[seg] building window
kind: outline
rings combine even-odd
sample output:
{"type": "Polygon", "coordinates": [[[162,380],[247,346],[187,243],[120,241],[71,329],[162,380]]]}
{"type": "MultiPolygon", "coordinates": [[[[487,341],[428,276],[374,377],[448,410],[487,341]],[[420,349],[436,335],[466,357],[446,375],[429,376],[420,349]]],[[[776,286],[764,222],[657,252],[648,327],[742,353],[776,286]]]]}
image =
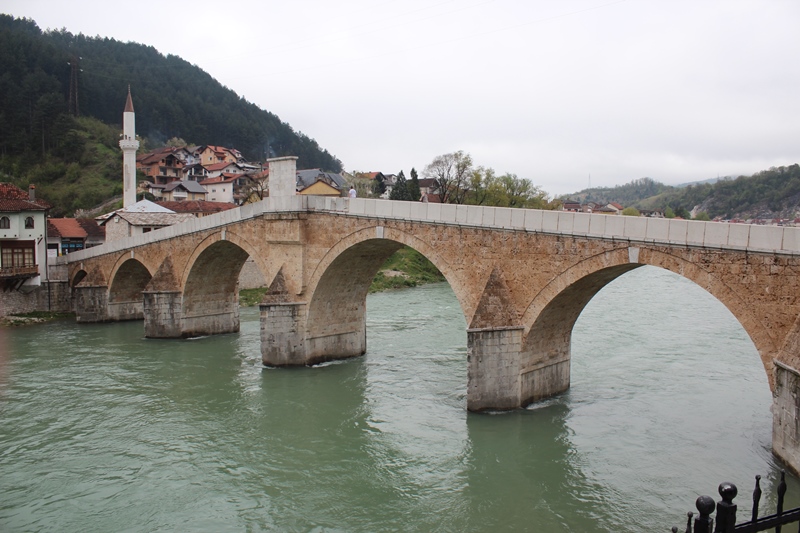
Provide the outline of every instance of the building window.
{"type": "Polygon", "coordinates": [[[0,229],[10,229],[10,221],[9,217],[5,216],[1,217],[0,218],[0,229]]]}
{"type": "Polygon", "coordinates": [[[35,252],[34,247],[35,245],[33,241],[5,241],[3,244],[2,253],[0,256],[0,267],[5,268],[31,266],[35,266],[35,261],[34,256],[35,252]]]}
{"type": "Polygon", "coordinates": [[[33,217],[26,217],[24,225],[25,229],[33,229],[34,227],[34,221],[33,217]]]}

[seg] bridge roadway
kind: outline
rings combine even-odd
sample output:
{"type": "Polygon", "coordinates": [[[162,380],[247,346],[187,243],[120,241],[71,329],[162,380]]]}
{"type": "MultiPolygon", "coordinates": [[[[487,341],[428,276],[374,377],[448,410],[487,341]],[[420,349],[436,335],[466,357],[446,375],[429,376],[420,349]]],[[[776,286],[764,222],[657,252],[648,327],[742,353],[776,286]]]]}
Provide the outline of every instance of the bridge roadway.
{"type": "Polygon", "coordinates": [[[366,353],[366,296],[371,280],[387,258],[404,244],[418,250],[439,268],[455,292],[468,325],[468,369],[467,402],[469,410],[514,409],[569,389],[571,330],[584,307],[603,286],[624,273],[646,264],[666,268],[695,282],[727,306],[748,333],[760,355],[773,393],[773,451],[792,468],[800,471],[800,320],[800,228],[747,225],[474,206],[286,195],[75,253],[59,259],[67,263],[77,319],[83,323],[143,318],[146,337],[177,338],[239,331],[237,278],[246,259],[251,256],[271,286],[261,305],[262,359],[267,366],[307,365],[366,353]]]}

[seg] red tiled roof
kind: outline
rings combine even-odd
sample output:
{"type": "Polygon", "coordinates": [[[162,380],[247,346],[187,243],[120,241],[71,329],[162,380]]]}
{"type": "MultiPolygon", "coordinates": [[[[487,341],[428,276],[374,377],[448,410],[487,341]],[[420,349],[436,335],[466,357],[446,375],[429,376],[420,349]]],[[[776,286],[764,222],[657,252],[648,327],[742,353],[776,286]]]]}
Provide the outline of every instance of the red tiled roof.
{"type": "Polygon", "coordinates": [[[48,221],[48,228],[47,233],[49,237],[74,238],[85,238],[90,236],[101,237],[105,237],[105,228],[99,226],[95,220],[90,218],[83,218],[79,219],[69,218],[50,218],[48,221]]]}
{"type": "Polygon", "coordinates": [[[27,211],[41,211],[49,209],[51,206],[48,202],[38,199],[31,201],[29,198],[29,193],[10,183],[0,183],[0,211],[10,212],[27,211]]]}
{"type": "Polygon", "coordinates": [[[75,218],[50,218],[48,221],[48,237],[77,238],[87,238],[87,233],[81,226],[75,218]]]}
{"type": "Polygon", "coordinates": [[[155,203],[161,206],[176,212],[177,213],[214,213],[231,209],[236,208],[236,204],[225,202],[219,202],[200,200],[187,200],[185,201],[160,201],[155,203]]]}

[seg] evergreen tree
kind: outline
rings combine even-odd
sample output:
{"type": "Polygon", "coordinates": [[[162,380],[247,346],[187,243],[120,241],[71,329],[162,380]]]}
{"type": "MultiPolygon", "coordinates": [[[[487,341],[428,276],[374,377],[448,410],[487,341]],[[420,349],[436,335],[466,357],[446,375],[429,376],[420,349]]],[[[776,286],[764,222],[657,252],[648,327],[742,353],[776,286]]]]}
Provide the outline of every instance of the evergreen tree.
{"type": "Polygon", "coordinates": [[[376,197],[379,197],[385,193],[386,187],[382,173],[378,173],[374,181],[373,186],[373,192],[376,197]]]}
{"type": "Polygon", "coordinates": [[[409,199],[412,201],[419,201],[421,197],[421,193],[419,185],[418,174],[414,167],[411,168],[410,175],[411,177],[409,182],[407,183],[407,187],[409,195],[409,199]]]}
{"type": "Polygon", "coordinates": [[[389,197],[390,200],[400,200],[407,201],[411,199],[408,189],[406,179],[402,170],[401,170],[397,176],[397,180],[393,187],[389,197]]]}

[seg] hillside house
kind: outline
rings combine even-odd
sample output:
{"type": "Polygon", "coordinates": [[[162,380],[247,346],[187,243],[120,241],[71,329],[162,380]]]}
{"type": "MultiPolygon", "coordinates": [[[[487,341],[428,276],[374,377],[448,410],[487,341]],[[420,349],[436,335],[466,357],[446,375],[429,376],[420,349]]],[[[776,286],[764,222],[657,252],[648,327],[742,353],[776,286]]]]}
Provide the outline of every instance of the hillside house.
{"type": "Polygon", "coordinates": [[[136,166],[139,171],[143,172],[148,179],[156,184],[167,184],[173,181],[181,180],[183,176],[184,161],[175,153],[176,148],[170,147],[166,147],[137,157],[136,166]]]}
{"type": "Polygon", "coordinates": [[[397,182],[397,175],[393,174],[384,174],[384,179],[385,191],[380,197],[384,199],[388,199],[394,186],[397,182]]]}
{"type": "Polygon", "coordinates": [[[212,165],[225,162],[228,163],[236,163],[243,160],[243,158],[238,150],[217,146],[207,145],[198,148],[196,152],[199,158],[199,163],[206,167],[212,165]]]}
{"type": "Polygon", "coordinates": [[[297,176],[296,189],[298,194],[305,195],[332,196],[342,196],[347,190],[347,186],[345,181],[339,174],[330,172],[325,172],[318,169],[297,170],[297,176]]]}
{"type": "Polygon", "coordinates": [[[166,185],[162,184],[156,184],[152,182],[148,181],[144,181],[139,184],[138,189],[137,189],[139,193],[148,193],[152,195],[155,199],[163,199],[163,192],[166,185]]]}
{"type": "Polygon", "coordinates": [[[206,173],[206,179],[215,178],[224,174],[244,174],[245,171],[240,164],[237,163],[223,162],[204,166],[206,173]]]}
{"type": "Polygon", "coordinates": [[[202,181],[208,177],[208,172],[205,167],[198,163],[191,164],[187,164],[183,169],[182,180],[187,181],[202,181]]]}
{"type": "Polygon", "coordinates": [[[35,199],[35,188],[32,184],[27,192],[9,183],[0,183],[0,285],[3,290],[15,289],[24,290],[32,290],[40,285],[42,278],[47,278],[46,271],[47,230],[46,217],[47,211],[51,206],[46,202],[35,199]]]}
{"type": "Polygon", "coordinates": [[[245,178],[239,174],[226,174],[203,180],[199,183],[205,190],[207,194],[206,199],[213,202],[217,202],[234,203],[234,191],[240,189],[240,180],[245,178]]]}
{"type": "Polygon", "coordinates": [[[160,197],[167,201],[203,200],[205,200],[207,193],[205,188],[197,182],[191,181],[177,181],[169,183],[165,186],[160,197]]]}

